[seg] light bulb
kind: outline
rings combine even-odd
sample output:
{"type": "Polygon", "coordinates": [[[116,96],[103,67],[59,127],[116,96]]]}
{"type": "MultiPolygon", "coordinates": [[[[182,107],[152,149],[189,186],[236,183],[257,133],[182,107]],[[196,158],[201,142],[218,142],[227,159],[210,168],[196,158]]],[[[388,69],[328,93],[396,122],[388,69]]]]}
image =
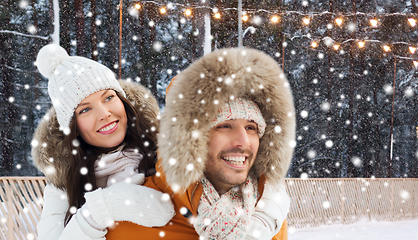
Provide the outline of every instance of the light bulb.
{"type": "Polygon", "coordinates": [[[370,22],[370,24],[374,27],[376,27],[378,23],[379,22],[375,19],[371,19],[370,22]]]}
{"type": "Polygon", "coordinates": [[[277,23],[279,21],[279,17],[277,16],[273,16],[271,19],[271,20],[273,23],[277,23]]]}
{"type": "Polygon", "coordinates": [[[416,25],[416,20],[412,18],[408,18],[408,21],[412,27],[415,27],[416,25]]]}
{"type": "Polygon", "coordinates": [[[341,26],[341,25],[343,21],[341,18],[336,18],[338,19],[335,19],[336,24],[339,26],[341,26]]]}

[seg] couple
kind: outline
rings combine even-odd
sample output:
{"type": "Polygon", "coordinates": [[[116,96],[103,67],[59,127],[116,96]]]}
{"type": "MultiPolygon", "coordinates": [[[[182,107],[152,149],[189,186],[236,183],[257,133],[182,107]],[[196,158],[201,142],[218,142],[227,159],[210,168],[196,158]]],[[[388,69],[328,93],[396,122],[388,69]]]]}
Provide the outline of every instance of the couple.
{"type": "Polygon", "coordinates": [[[36,164],[44,173],[48,181],[44,194],[44,207],[38,227],[38,239],[270,239],[287,239],[287,224],[285,219],[289,206],[289,200],[284,188],[284,177],[289,165],[293,150],[295,117],[290,87],[276,62],[266,54],[253,49],[221,49],[204,56],[174,78],[167,89],[166,106],[160,122],[156,101],[148,91],[138,84],[116,80],[113,73],[103,65],[83,57],[70,57],[60,46],[48,45],[38,53],[37,65],[40,72],[49,79],[48,91],[54,107],[39,125],[35,133],[32,153],[36,164]]]}

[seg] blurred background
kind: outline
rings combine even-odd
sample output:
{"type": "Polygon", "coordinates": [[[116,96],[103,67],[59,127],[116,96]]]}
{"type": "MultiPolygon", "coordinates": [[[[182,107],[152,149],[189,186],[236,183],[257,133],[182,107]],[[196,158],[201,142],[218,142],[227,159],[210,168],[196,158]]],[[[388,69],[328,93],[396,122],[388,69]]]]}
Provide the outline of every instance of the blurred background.
{"type": "Polygon", "coordinates": [[[38,123],[51,106],[47,91],[47,79],[43,78],[34,65],[37,53],[42,46],[52,42],[59,43],[72,55],[84,56],[96,60],[112,69],[119,78],[138,82],[150,89],[164,110],[165,89],[172,77],[203,55],[216,49],[241,46],[259,49],[275,58],[286,74],[293,92],[297,116],[297,142],[291,167],[288,173],[288,177],[317,178],[373,177],[418,178],[417,148],[418,122],[417,90],[418,42],[418,8],[414,0],[326,0],[292,0],[232,1],[216,0],[184,1],[70,0],[2,0],[0,4],[0,164],[0,176],[30,176],[43,175],[33,166],[30,152],[32,136],[38,123]]]}

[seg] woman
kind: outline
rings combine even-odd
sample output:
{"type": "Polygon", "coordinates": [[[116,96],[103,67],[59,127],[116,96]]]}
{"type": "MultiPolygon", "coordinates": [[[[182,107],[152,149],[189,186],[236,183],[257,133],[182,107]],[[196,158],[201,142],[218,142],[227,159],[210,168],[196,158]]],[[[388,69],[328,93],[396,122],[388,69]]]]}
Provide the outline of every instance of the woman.
{"type": "Polygon", "coordinates": [[[39,125],[34,135],[32,153],[36,165],[46,176],[48,183],[44,192],[44,205],[41,219],[38,225],[38,239],[105,239],[107,228],[113,226],[116,221],[128,221],[148,227],[165,225],[172,217],[174,212],[171,202],[160,192],[141,186],[145,176],[153,173],[156,160],[156,140],[159,110],[156,101],[146,89],[138,84],[116,80],[113,72],[102,64],[83,57],[70,57],[64,49],[57,45],[50,44],[41,49],[37,58],[37,65],[40,72],[49,79],[48,92],[53,104],[52,108],[39,125]]]}

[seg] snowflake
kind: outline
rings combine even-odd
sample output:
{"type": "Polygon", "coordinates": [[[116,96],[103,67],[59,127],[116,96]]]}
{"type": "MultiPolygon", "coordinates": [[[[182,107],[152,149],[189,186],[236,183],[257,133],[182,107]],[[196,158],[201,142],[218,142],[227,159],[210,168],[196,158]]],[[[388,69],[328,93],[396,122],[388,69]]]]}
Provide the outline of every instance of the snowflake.
{"type": "Polygon", "coordinates": [[[410,198],[410,193],[409,192],[405,190],[401,190],[400,193],[399,193],[402,199],[407,200],[410,198]]]}
{"type": "Polygon", "coordinates": [[[186,167],[186,168],[188,171],[192,171],[194,169],[194,165],[191,163],[189,163],[186,167]]]}
{"type": "MultiPolygon", "coordinates": [[[[88,169],[86,167],[82,167],[81,169],[80,167],[80,174],[85,175],[88,173],[88,169]]],[[[99,164],[100,166],[101,164],[100,163],[102,163],[102,161],[101,160],[99,164]]]]}
{"type": "Polygon", "coordinates": [[[333,141],[329,140],[328,139],[325,143],[325,145],[327,148],[331,148],[333,145],[333,141]]]}
{"type": "Polygon", "coordinates": [[[28,29],[27,27],[28,32],[32,34],[36,34],[37,32],[37,30],[35,26],[33,25],[28,25],[28,29]]]}
{"type": "Polygon", "coordinates": [[[325,112],[328,112],[330,109],[330,103],[326,102],[323,102],[321,105],[321,110],[325,112]]]}
{"type": "Polygon", "coordinates": [[[76,139],[75,138],[72,142],[72,144],[74,147],[78,147],[80,144],[80,142],[76,139]]]}
{"type": "Polygon", "coordinates": [[[351,160],[354,165],[354,166],[359,167],[361,167],[363,162],[359,157],[353,157],[351,160]]]}
{"type": "Polygon", "coordinates": [[[93,187],[91,183],[86,183],[84,187],[84,188],[86,191],[90,191],[94,188],[93,187]]]}
{"type": "Polygon", "coordinates": [[[304,180],[308,179],[308,174],[306,173],[302,173],[300,176],[301,179],[304,180]]]}
{"type": "Polygon", "coordinates": [[[393,90],[391,85],[387,84],[383,86],[384,90],[386,94],[391,94],[393,90]]]}
{"type": "Polygon", "coordinates": [[[153,49],[158,52],[161,51],[161,50],[163,46],[161,42],[157,41],[153,43],[153,49]]]}
{"type": "Polygon", "coordinates": [[[354,23],[351,22],[347,25],[347,29],[352,32],[356,31],[357,29],[357,25],[354,23]]]}
{"type": "Polygon", "coordinates": [[[170,198],[169,194],[165,193],[163,194],[162,195],[161,200],[165,202],[169,201],[170,199],[170,198]]]}
{"type": "Polygon", "coordinates": [[[414,93],[413,89],[409,88],[408,87],[405,91],[405,96],[407,97],[411,97],[415,94],[414,93]]]}
{"type": "Polygon", "coordinates": [[[296,143],[297,144],[295,140],[291,140],[290,142],[289,140],[289,146],[293,148],[296,147],[296,143]]]}
{"type": "Polygon", "coordinates": [[[71,214],[75,214],[77,212],[77,208],[75,206],[71,206],[73,207],[69,207],[71,208],[69,209],[71,214]]]}
{"type": "Polygon", "coordinates": [[[31,240],[35,239],[34,236],[34,234],[30,233],[28,234],[27,234],[26,238],[27,240],[31,240]]]}
{"type": "Polygon", "coordinates": [[[176,159],[174,158],[170,158],[169,160],[169,164],[172,166],[176,164],[176,159]]]}
{"type": "Polygon", "coordinates": [[[311,158],[312,159],[316,157],[316,151],[311,149],[311,151],[310,149],[307,153],[308,158],[311,158]]]}
{"type": "Polygon", "coordinates": [[[192,138],[196,139],[199,138],[200,134],[200,131],[196,130],[192,131],[192,138]]]}
{"type": "Polygon", "coordinates": [[[302,118],[307,118],[308,116],[308,111],[304,110],[302,110],[300,114],[302,118]]]}

